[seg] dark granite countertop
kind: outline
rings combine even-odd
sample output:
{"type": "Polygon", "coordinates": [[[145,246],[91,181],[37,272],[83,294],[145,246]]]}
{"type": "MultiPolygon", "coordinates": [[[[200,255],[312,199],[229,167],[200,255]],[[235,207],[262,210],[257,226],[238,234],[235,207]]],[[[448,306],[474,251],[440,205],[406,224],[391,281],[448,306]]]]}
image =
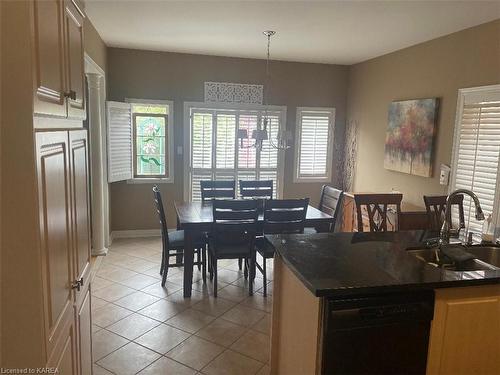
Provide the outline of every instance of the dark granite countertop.
{"type": "Polygon", "coordinates": [[[403,231],[399,232],[371,233],[333,233],[267,236],[284,262],[314,295],[320,297],[358,295],[383,292],[465,286],[500,283],[500,270],[457,272],[434,267],[405,252],[407,248],[418,247],[425,239],[433,236],[423,231],[403,231]]]}

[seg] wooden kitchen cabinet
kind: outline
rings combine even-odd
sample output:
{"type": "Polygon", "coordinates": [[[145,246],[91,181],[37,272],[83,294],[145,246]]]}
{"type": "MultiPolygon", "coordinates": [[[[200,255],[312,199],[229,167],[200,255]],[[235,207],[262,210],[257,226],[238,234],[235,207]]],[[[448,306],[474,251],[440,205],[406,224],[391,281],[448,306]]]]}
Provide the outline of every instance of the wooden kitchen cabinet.
{"type": "Polygon", "coordinates": [[[91,350],[90,271],[89,207],[88,172],[88,147],[86,130],[54,131],[40,131],[36,133],[37,168],[38,180],[43,284],[43,291],[45,312],[46,352],[48,363],[56,367],[61,366],[60,373],[77,374],[90,374],[92,361],[91,350]]]}
{"type": "MultiPolygon", "coordinates": [[[[34,0],[33,5],[33,69],[34,91],[34,114],[76,119],[84,119],[86,115],[85,110],[84,48],[83,39],[83,11],[71,0],[34,0]]],[[[44,122],[44,127],[50,127],[50,122],[44,122]]]]}
{"type": "Polygon", "coordinates": [[[458,375],[476,375],[498,374],[500,370],[500,285],[481,286],[462,288],[442,289],[436,290],[435,301],[434,319],[432,323],[427,366],[427,375],[451,374],[458,375]]]}
{"type": "Polygon", "coordinates": [[[85,88],[84,65],[83,17],[82,14],[73,1],[69,0],[64,0],[64,7],[65,52],[66,90],[68,94],[67,101],[67,116],[71,118],[85,118],[85,88]]]}
{"type": "Polygon", "coordinates": [[[62,6],[61,0],[38,0],[33,2],[33,44],[34,110],[35,114],[53,115],[62,117],[66,117],[66,102],[64,94],[65,90],[64,49],[62,6]]]}

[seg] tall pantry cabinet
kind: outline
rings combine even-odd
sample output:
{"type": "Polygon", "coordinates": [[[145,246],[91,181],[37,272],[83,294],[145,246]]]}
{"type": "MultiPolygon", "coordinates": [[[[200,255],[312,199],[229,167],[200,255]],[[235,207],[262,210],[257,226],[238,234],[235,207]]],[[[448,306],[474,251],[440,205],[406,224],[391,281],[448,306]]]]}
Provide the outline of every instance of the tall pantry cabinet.
{"type": "MultiPolygon", "coordinates": [[[[36,228],[25,228],[27,237],[32,230],[36,232],[31,246],[24,247],[19,257],[26,256],[34,271],[27,276],[36,279],[39,283],[29,283],[25,290],[5,301],[5,315],[2,310],[2,368],[23,367],[56,368],[59,374],[75,374],[88,375],[92,373],[90,267],[89,163],[87,130],[82,127],[85,114],[85,93],[83,27],[84,13],[80,3],[75,0],[28,0],[2,5],[2,21],[10,17],[18,17],[11,26],[20,28],[17,36],[14,29],[8,38],[23,38],[23,23],[29,24],[28,41],[19,40],[19,48],[30,48],[30,62],[21,64],[31,68],[25,74],[31,77],[31,87],[26,87],[32,94],[29,103],[20,103],[18,110],[32,108],[31,139],[20,136],[26,128],[26,122],[18,121],[19,141],[32,143],[31,159],[33,176],[23,175],[26,180],[32,179],[34,194],[25,196],[26,201],[32,199],[34,218],[24,217],[36,223],[36,228]],[[13,314],[9,311],[29,306],[34,320],[24,326],[23,321],[10,321],[13,314]],[[14,330],[4,329],[5,324],[18,325],[17,336],[14,330]]],[[[11,257],[11,271],[2,263],[2,281],[8,281],[2,286],[6,290],[17,286],[8,283],[14,279],[13,274],[26,272],[16,266],[17,257],[11,257]]],[[[15,59],[17,52],[11,48],[11,58],[15,59]]],[[[13,160],[22,168],[23,159],[13,160]]],[[[23,74],[17,66],[18,71],[11,74],[23,74]]],[[[27,155],[24,165],[31,160],[27,155]]],[[[14,126],[11,120],[6,126],[14,126]]],[[[2,86],[2,95],[7,91],[2,86]]]]}

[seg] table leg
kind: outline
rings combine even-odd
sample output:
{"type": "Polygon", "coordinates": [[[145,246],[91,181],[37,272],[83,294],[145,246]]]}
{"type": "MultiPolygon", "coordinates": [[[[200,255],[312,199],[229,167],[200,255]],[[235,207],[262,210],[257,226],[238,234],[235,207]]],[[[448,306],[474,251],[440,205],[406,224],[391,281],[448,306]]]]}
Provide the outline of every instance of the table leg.
{"type": "Polygon", "coordinates": [[[185,234],[184,241],[185,241],[184,248],[184,280],[183,284],[184,288],[184,298],[190,298],[192,289],[193,269],[194,255],[193,240],[195,231],[186,228],[184,234],[185,234]]]}

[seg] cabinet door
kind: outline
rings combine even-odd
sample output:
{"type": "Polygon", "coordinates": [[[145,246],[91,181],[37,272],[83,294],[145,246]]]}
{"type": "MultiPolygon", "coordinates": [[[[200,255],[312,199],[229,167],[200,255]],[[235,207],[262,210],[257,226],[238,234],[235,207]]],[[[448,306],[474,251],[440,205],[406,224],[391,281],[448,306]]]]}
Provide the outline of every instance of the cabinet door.
{"type": "MultiPolygon", "coordinates": [[[[47,363],[46,368],[53,368],[57,369],[57,374],[62,375],[73,375],[77,374],[77,355],[76,334],[74,321],[72,318],[65,327],[65,333],[58,344],[57,347],[52,356],[47,363]]],[[[91,375],[91,372],[87,373],[91,375]]]]}
{"type": "Polygon", "coordinates": [[[492,374],[498,374],[499,369],[500,347],[499,341],[500,331],[500,285],[457,288],[436,291],[435,313],[432,325],[427,370],[427,374],[481,375],[492,374]]]}
{"type": "Polygon", "coordinates": [[[85,118],[85,89],[84,66],[83,18],[83,16],[75,5],[72,0],[65,0],[64,4],[65,56],[67,104],[67,111],[68,117],[81,119],[85,118]]]}
{"type": "Polygon", "coordinates": [[[81,306],[77,307],[78,315],[77,314],[78,337],[79,367],[79,374],[84,375],[90,375],[92,372],[92,347],[91,342],[92,338],[91,317],[91,297],[90,290],[88,287],[85,291],[83,300],[81,306]]]}
{"type": "Polygon", "coordinates": [[[68,141],[67,132],[36,132],[37,171],[39,202],[39,210],[41,249],[43,297],[47,357],[54,357],[54,352],[57,343],[67,339],[62,336],[67,335],[67,326],[69,322],[74,320],[73,305],[73,293],[72,289],[73,277],[72,253],[70,225],[70,217],[69,176],[68,172],[69,162],[68,141]]]}
{"type": "Polygon", "coordinates": [[[63,10],[62,4],[62,0],[35,0],[33,3],[33,31],[34,75],[34,113],[66,117],[66,105],[64,93],[64,50],[62,14],[63,10]]]}
{"type": "Polygon", "coordinates": [[[83,281],[79,292],[77,289],[75,292],[76,303],[80,304],[85,294],[83,291],[88,288],[88,284],[90,280],[90,235],[89,212],[89,182],[88,159],[88,151],[87,130],[76,130],[74,131],[69,131],[70,175],[70,182],[72,244],[74,259],[74,265],[73,280],[83,281]]]}

